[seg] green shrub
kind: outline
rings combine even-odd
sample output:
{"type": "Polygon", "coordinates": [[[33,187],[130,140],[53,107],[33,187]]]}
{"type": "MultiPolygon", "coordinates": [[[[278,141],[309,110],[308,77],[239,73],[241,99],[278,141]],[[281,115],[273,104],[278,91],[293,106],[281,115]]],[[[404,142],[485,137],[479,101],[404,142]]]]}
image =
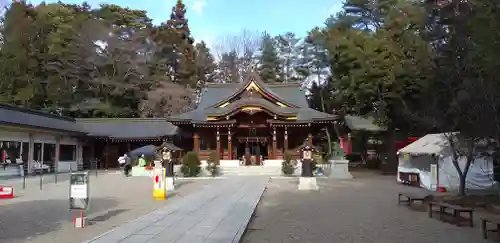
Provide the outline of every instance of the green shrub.
{"type": "Polygon", "coordinates": [[[182,165],[181,170],[182,174],[186,177],[197,177],[201,170],[200,163],[198,156],[196,153],[191,151],[191,152],[186,153],[182,159],[182,165]]]}
{"type": "Polygon", "coordinates": [[[291,175],[293,174],[295,170],[294,163],[293,164],[292,156],[289,152],[285,152],[284,155],[284,159],[282,163],[282,167],[281,169],[283,174],[286,175],[291,175]]]}
{"type": "Polygon", "coordinates": [[[214,177],[218,175],[219,173],[218,169],[219,161],[219,156],[217,152],[218,151],[212,151],[209,156],[209,158],[207,162],[206,170],[214,177]]]}

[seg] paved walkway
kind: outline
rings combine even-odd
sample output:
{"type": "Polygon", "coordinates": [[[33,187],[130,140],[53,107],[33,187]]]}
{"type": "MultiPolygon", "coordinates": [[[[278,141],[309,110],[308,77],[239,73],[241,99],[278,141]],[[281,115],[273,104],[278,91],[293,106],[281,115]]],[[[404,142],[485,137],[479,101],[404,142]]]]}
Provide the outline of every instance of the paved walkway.
{"type": "Polygon", "coordinates": [[[141,243],[145,242],[152,243],[158,242],[169,243],[236,243],[240,240],[260,198],[264,191],[268,181],[268,177],[232,177],[227,179],[215,182],[207,186],[200,191],[189,195],[184,198],[117,228],[86,243],[141,243]]]}

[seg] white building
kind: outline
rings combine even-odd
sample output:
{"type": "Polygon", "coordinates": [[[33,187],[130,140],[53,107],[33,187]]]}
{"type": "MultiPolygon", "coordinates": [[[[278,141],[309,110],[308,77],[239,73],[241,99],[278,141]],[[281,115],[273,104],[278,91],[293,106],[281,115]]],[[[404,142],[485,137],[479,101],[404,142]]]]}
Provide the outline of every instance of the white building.
{"type": "Polygon", "coordinates": [[[41,170],[48,171],[53,171],[66,172],[70,170],[76,170],[82,163],[82,144],[81,139],[85,134],[76,123],[74,119],[52,115],[42,112],[14,107],[6,105],[0,105],[0,176],[16,176],[41,170]]]}

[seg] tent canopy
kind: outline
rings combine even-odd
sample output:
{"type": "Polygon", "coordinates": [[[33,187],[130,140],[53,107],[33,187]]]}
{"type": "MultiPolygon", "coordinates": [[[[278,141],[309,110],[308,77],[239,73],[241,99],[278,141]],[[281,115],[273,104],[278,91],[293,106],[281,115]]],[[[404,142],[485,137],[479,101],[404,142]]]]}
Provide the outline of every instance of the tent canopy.
{"type": "Polygon", "coordinates": [[[398,154],[404,153],[414,155],[436,155],[445,156],[451,154],[451,149],[447,137],[443,132],[439,134],[428,134],[405,147],[399,150],[398,154]]]}

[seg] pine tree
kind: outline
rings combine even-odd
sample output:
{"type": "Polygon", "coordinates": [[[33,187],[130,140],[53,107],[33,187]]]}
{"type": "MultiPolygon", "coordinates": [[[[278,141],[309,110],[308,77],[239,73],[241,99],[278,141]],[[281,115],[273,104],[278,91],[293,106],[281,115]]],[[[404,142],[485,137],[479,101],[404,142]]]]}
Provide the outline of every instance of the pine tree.
{"type": "Polygon", "coordinates": [[[214,59],[209,49],[204,41],[203,41],[195,45],[196,53],[196,59],[197,75],[202,84],[207,83],[212,83],[215,81],[214,72],[216,68],[216,63],[215,65],[214,59]]]}
{"type": "Polygon", "coordinates": [[[264,33],[263,36],[260,50],[261,54],[259,62],[259,67],[258,69],[260,76],[264,82],[272,83],[273,82],[281,82],[280,77],[281,70],[280,66],[280,62],[276,48],[276,44],[274,40],[268,33],[264,33]]]}
{"type": "Polygon", "coordinates": [[[194,41],[191,35],[186,14],[186,8],[182,0],[178,0],[176,5],[172,8],[172,12],[170,18],[167,22],[167,27],[173,30],[175,44],[173,45],[174,49],[173,51],[176,55],[174,69],[174,76],[175,74],[174,82],[195,88],[199,86],[198,82],[196,65],[195,61],[196,57],[196,53],[193,45],[194,41]]]}
{"type": "Polygon", "coordinates": [[[275,36],[276,40],[278,52],[278,56],[280,61],[281,73],[282,74],[281,79],[284,82],[293,82],[299,80],[294,70],[298,63],[298,50],[297,45],[300,39],[296,37],[294,33],[290,32],[284,33],[286,34],[275,36]]]}
{"type": "Polygon", "coordinates": [[[221,55],[221,59],[218,64],[217,81],[217,82],[222,83],[237,83],[241,81],[241,77],[239,68],[240,66],[240,60],[236,51],[230,51],[232,52],[224,53],[221,55]]]}

